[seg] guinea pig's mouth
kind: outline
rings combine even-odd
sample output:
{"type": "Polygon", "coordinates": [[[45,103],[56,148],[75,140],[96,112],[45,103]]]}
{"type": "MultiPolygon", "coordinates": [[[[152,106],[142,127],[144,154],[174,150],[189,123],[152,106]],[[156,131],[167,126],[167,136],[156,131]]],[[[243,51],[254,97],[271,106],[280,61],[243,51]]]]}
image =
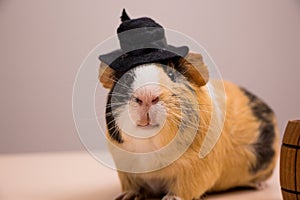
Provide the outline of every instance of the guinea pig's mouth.
{"type": "Polygon", "coordinates": [[[142,125],[137,125],[138,128],[147,129],[152,129],[160,127],[159,126],[159,124],[146,124],[148,125],[140,126],[142,125]]]}

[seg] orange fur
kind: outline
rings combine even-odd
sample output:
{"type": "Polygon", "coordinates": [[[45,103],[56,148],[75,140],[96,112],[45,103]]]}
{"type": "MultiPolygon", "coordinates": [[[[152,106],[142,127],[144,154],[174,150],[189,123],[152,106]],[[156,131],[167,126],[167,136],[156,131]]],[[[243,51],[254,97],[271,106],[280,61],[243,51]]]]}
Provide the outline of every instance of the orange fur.
{"type": "Polygon", "coordinates": [[[209,73],[207,68],[203,61],[203,58],[201,54],[191,53],[189,53],[185,58],[181,58],[179,61],[179,64],[180,66],[184,66],[186,70],[184,74],[187,78],[192,80],[196,85],[200,87],[204,85],[208,82],[209,77],[209,73]]]}
{"type": "Polygon", "coordinates": [[[98,77],[100,82],[102,83],[103,87],[108,89],[112,88],[113,85],[115,81],[114,78],[115,80],[114,74],[114,70],[104,63],[102,61],[100,64],[99,73],[99,77],[98,77]]]}

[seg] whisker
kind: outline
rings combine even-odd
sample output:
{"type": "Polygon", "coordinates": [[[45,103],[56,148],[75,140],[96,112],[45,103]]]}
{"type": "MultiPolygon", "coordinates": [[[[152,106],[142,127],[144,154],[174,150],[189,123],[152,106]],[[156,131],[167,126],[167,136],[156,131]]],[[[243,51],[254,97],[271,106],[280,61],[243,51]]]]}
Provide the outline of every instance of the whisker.
{"type": "Polygon", "coordinates": [[[126,102],[112,102],[114,103],[110,103],[105,106],[106,107],[111,107],[121,105],[125,105],[128,103],[126,102]]]}
{"type": "MultiPolygon", "coordinates": [[[[202,121],[202,123],[196,124],[189,124],[185,123],[184,126],[190,128],[194,129],[197,128],[197,129],[202,128],[208,128],[207,123],[204,122],[204,125],[202,121]]],[[[179,125],[183,122],[179,121],[173,120],[171,118],[171,122],[172,121],[178,125],[179,125]]]]}
{"type": "Polygon", "coordinates": [[[128,96],[128,95],[115,91],[114,91],[110,93],[104,93],[106,94],[100,93],[96,93],[95,97],[96,96],[104,96],[102,97],[107,96],[107,97],[110,96],[114,95],[118,96],[122,96],[120,95],[124,96],[128,96]]]}
{"type": "Polygon", "coordinates": [[[170,119],[174,121],[174,122],[178,122],[176,123],[180,124],[184,123],[184,125],[190,128],[195,128],[200,126],[200,124],[197,124],[193,122],[185,120],[184,121],[175,119],[170,119]]]}
{"type": "Polygon", "coordinates": [[[116,104],[103,106],[96,106],[94,107],[96,111],[101,111],[105,110],[110,107],[111,108],[112,108],[114,112],[119,112],[116,110],[120,108],[119,107],[124,105],[125,107],[126,103],[122,104],[121,102],[120,104],[116,104]],[[115,108],[116,107],[118,108],[115,108]]]}
{"type": "Polygon", "coordinates": [[[208,106],[214,106],[210,104],[197,103],[193,103],[187,100],[180,100],[179,103],[184,104],[191,105],[195,105],[208,106]]]}
{"type": "Polygon", "coordinates": [[[110,135],[114,138],[119,130],[118,127],[114,127],[115,129],[116,130],[112,133],[110,135]]]}
{"type": "Polygon", "coordinates": [[[121,86],[127,89],[131,89],[129,90],[133,89],[128,86],[129,85],[124,85],[126,84],[120,81],[117,81],[116,84],[117,85],[121,86]]]}
{"type": "Polygon", "coordinates": [[[117,128],[116,124],[115,126],[113,126],[109,129],[107,130],[110,131],[114,129],[117,128]]]}
{"type": "MultiPolygon", "coordinates": [[[[105,105],[105,107],[107,107],[115,105],[119,105],[124,104],[124,105],[128,103],[127,102],[123,102],[119,101],[120,102],[112,102],[105,105]]],[[[101,105],[97,106],[97,107],[101,107],[99,106],[101,105]]],[[[103,105],[102,107],[104,107],[103,105]]]]}
{"type": "MultiPolygon", "coordinates": [[[[170,114],[175,116],[180,119],[183,117],[177,114],[178,113],[170,112],[170,114]]],[[[186,123],[190,124],[194,126],[198,126],[200,125],[196,124],[193,122],[189,120],[184,123],[186,123]]],[[[202,122],[204,122],[203,120],[202,122]]],[[[200,116],[199,115],[199,117],[200,117],[200,116]]],[[[177,120],[177,119],[176,118],[176,120],[177,120]]]]}
{"type": "MultiPolygon", "coordinates": [[[[167,106],[167,108],[171,110],[172,109],[174,108],[176,110],[180,110],[182,113],[182,109],[183,110],[191,109],[184,106],[180,107],[176,106],[167,106]]],[[[205,110],[200,107],[199,106],[199,111],[202,112],[206,112],[209,113],[214,111],[212,110],[205,110]]]]}
{"type": "Polygon", "coordinates": [[[196,124],[184,123],[181,121],[179,121],[173,120],[172,119],[170,120],[178,125],[184,124],[184,126],[188,128],[195,129],[201,128],[201,125],[200,124],[196,124]]]}
{"type": "Polygon", "coordinates": [[[107,126],[112,123],[116,122],[116,119],[114,119],[112,120],[105,125],[107,126]]]}
{"type": "Polygon", "coordinates": [[[101,97],[116,96],[124,97],[128,97],[129,96],[121,93],[115,92],[107,94],[98,94],[94,96],[101,97]]]}
{"type": "Polygon", "coordinates": [[[120,80],[121,79],[116,80],[112,78],[107,77],[107,79],[113,81],[114,83],[124,87],[125,88],[130,89],[132,88],[128,87],[128,85],[127,85],[120,80]]]}
{"type": "MultiPolygon", "coordinates": [[[[199,103],[195,103],[191,102],[188,100],[184,100],[180,99],[178,103],[180,104],[193,105],[206,106],[210,106],[210,107],[214,105],[209,104],[199,103]]],[[[164,103],[168,104],[172,104],[174,102],[165,101],[164,103]]]]}

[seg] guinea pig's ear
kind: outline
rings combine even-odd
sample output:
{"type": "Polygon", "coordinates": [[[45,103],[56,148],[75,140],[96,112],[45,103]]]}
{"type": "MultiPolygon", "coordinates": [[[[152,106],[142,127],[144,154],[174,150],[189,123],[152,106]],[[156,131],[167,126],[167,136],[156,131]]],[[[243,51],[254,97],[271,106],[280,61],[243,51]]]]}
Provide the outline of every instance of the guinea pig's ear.
{"type": "Polygon", "coordinates": [[[190,53],[184,58],[179,59],[179,67],[181,72],[182,70],[183,75],[187,77],[188,79],[189,80],[193,82],[197,85],[200,86],[204,86],[208,81],[209,77],[209,73],[206,65],[204,64],[202,54],[190,53]]]}
{"type": "Polygon", "coordinates": [[[102,84],[104,88],[111,89],[113,86],[115,82],[115,75],[114,77],[115,71],[106,64],[102,62],[100,64],[99,73],[99,77],[98,75],[99,80],[102,84]]]}

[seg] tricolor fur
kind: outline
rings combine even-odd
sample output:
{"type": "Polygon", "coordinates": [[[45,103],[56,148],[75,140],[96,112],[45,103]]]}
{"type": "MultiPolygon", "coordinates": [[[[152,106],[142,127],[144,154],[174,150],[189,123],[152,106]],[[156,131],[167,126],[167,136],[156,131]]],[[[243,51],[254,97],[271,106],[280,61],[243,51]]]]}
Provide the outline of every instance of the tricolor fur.
{"type": "MultiPolygon", "coordinates": [[[[189,140],[189,128],[196,125],[198,130],[193,142],[182,156],[171,164],[161,169],[145,173],[131,173],[118,171],[124,193],[117,199],[121,200],[148,197],[156,197],[170,200],[175,197],[184,200],[198,199],[206,192],[224,190],[239,186],[254,186],[264,181],[270,176],[275,165],[278,152],[278,132],[274,115],[271,109],[255,96],[246,90],[236,85],[226,81],[223,82],[226,94],[226,114],[225,121],[220,138],[210,153],[203,159],[199,159],[199,151],[210,125],[213,107],[218,105],[217,99],[212,99],[207,87],[208,77],[208,71],[200,55],[190,53],[187,58],[163,63],[152,63],[139,66],[125,73],[116,72],[102,62],[100,69],[100,82],[110,90],[107,102],[106,116],[107,124],[107,138],[109,142],[124,150],[136,153],[145,153],[161,149],[170,143],[179,132],[182,144],[189,140]],[[151,131],[159,133],[145,139],[143,135],[152,134],[151,131]],[[179,126],[177,122],[183,122],[183,127],[179,126]],[[196,113],[198,107],[200,112],[196,113]],[[139,134],[141,138],[136,137],[139,134]]],[[[211,86],[219,81],[210,81],[211,86]]],[[[116,159],[119,155],[113,155],[116,159]]],[[[221,125],[215,123],[216,127],[221,125]]]]}

